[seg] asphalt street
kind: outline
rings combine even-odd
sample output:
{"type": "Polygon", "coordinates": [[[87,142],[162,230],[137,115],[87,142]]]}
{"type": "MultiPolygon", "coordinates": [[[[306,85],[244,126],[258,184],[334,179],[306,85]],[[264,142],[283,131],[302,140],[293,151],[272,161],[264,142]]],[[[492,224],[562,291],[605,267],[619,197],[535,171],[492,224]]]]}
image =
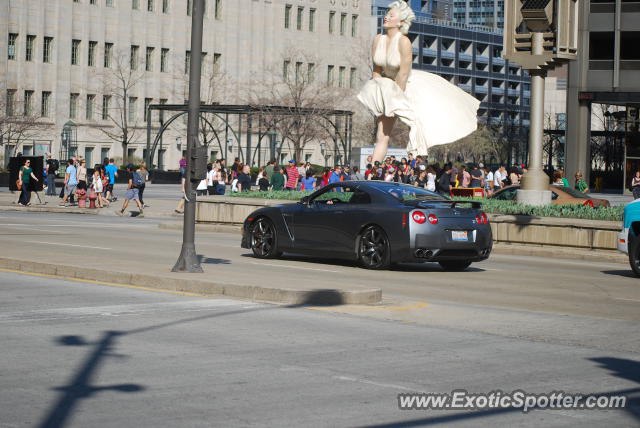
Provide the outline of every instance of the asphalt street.
{"type": "Polygon", "coordinates": [[[637,426],[639,419],[640,363],[638,353],[598,349],[577,345],[548,343],[520,338],[332,313],[310,308],[292,308],[221,299],[208,299],[28,275],[0,272],[0,335],[2,343],[0,403],[0,427],[159,427],[264,426],[381,427],[437,425],[472,426],[637,426]],[[530,393],[558,392],[626,394],[630,399],[627,409],[609,410],[536,409],[525,414],[516,409],[488,410],[399,410],[397,394],[411,392],[448,392],[459,389],[478,392],[523,390],[530,393]]]}

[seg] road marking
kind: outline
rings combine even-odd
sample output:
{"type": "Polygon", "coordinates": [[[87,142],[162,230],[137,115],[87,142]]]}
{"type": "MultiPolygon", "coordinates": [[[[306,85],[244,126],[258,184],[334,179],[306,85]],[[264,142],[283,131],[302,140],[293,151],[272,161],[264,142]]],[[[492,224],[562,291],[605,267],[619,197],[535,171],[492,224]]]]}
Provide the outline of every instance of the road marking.
{"type": "Polygon", "coordinates": [[[148,291],[158,292],[170,294],[189,296],[195,297],[212,298],[210,296],[194,293],[160,289],[131,285],[114,283],[102,281],[80,279],[56,275],[35,273],[31,272],[0,268],[0,272],[5,272],[18,274],[32,276],[54,279],[91,284],[103,285],[115,287],[126,288],[148,291]]]}
{"type": "Polygon", "coordinates": [[[107,250],[111,250],[111,248],[93,246],[89,246],[73,244],[59,243],[55,243],[40,241],[25,241],[23,242],[30,243],[43,244],[52,245],[65,246],[76,247],[94,249],[107,250]]]}
{"type": "Polygon", "coordinates": [[[262,266],[278,267],[296,269],[319,271],[337,273],[343,273],[343,271],[327,270],[329,269],[312,268],[304,267],[289,265],[274,264],[270,263],[265,263],[249,262],[249,264],[257,265],[262,266]]]}
{"type": "Polygon", "coordinates": [[[614,298],[614,300],[628,301],[639,302],[640,302],[640,299],[635,299],[619,298],[614,298]]]}
{"type": "Polygon", "coordinates": [[[418,309],[423,308],[429,305],[428,303],[424,302],[420,302],[415,304],[410,305],[390,306],[350,306],[328,307],[307,307],[306,309],[326,311],[337,311],[335,310],[344,311],[348,310],[359,311],[389,310],[396,311],[402,311],[414,309],[418,309]]]}

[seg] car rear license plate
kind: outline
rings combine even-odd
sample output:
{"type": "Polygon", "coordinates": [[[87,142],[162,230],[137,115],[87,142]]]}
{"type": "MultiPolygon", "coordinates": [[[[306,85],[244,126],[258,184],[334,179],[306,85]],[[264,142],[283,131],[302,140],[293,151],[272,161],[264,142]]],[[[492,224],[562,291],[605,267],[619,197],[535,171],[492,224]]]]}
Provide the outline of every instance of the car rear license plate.
{"type": "Polygon", "coordinates": [[[451,231],[453,241],[468,241],[468,232],[466,231],[451,231]]]}

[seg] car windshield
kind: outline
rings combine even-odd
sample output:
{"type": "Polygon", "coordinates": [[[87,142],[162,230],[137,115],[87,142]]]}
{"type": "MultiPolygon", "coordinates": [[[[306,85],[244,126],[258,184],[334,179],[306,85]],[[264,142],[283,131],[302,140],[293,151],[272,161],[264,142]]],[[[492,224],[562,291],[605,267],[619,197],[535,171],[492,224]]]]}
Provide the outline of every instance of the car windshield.
{"type": "Polygon", "coordinates": [[[583,193],[576,190],[572,188],[564,186],[558,186],[558,189],[566,193],[575,198],[586,199],[587,199],[587,196],[583,193]]]}
{"type": "Polygon", "coordinates": [[[421,201],[443,201],[448,199],[434,192],[428,191],[422,188],[398,184],[399,185],[380,186],[379,189],[389,194],[401,202],[414,200],[421,201]]]}

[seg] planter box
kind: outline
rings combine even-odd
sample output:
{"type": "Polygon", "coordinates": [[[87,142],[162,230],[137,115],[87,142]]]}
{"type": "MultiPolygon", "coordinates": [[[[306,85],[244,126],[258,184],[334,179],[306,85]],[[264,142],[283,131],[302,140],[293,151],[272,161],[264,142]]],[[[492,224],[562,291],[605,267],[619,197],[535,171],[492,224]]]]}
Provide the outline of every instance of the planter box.
{"type": "MultiPolygon", "coordinates": [[[[518,216],[495,214],[489,214],[494,242],[541,245],[587,249],[616,250],[617,233],[622,229],[622,222],[542,217],[518,216]]],[[[247,216],[252,212],[261,207],[296,202],[292,201],[218,196],[199,197],[196,206],[196,221],[199,223],[242,224],[247,216]]]]}
{"type": "Polygon", "coordinates": [[[181,180],[180,171],[165,171],[155,170],[150,172],[150,179],[153,184],[180,184],[181,180]]]}

